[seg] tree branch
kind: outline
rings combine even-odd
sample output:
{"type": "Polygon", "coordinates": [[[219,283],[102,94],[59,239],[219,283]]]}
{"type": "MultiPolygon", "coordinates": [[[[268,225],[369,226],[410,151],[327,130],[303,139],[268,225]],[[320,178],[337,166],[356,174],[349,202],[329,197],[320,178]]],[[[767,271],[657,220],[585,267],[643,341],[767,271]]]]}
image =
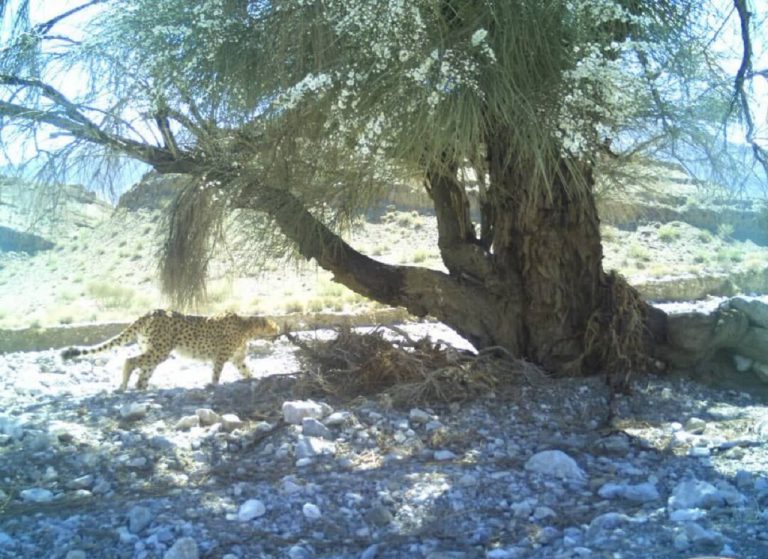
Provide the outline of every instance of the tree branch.
{"type": "MultiPolygon", "coordinates": [[[[430,313],[439,320],[449,319],[453,325],[458,325],[458,331],[473,343],[492,338],[491,318],[473,311],[488,307],[490,294],[482,288],[462,282],[445,273],[420,267],[389,265],[363,255],[343,240],[309,212],[298,198],[287,190],[263,185],[254,180],[244,187],[235,203],[236,207],[266,212],[273,219],[284,235],[294,242],[300,254],[308,260],[314,258],[320,266],[334,274],[334,280],[367,297],[385,304],[404,307],[417,317],[430,313]]],[[[514,352],[519,348],[509,347],[514,352]]]]}
{"type": "Polygon", "coordinates": [[[734,80],[734,93],[729,114],[733,112],[737,103],[740,107],[747,128],[746,139],[751,146],[755,158],[763,167],[768,175],[768,154],[755,140],[755,127],[751,112],[748,96],[745,87],[745,82],[754,75],[752,71],[752,60],[753,52],[750,34],[750,23],[751,15],[746,4],[746,0],[734,0],[734,5],[739,17],[741,38],[743,47],[741,63],[734,80]]]}

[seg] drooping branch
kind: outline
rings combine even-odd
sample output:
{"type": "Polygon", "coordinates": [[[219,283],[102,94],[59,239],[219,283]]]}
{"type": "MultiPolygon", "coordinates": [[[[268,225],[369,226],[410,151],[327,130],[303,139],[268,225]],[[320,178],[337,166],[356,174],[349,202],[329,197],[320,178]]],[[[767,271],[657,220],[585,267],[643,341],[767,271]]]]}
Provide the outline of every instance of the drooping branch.
{"type": "Polygon", "coordinates": [[[740,106],[746,128],[746,139],[751,146],[755,158],[763,167],[768,175],[768,153],[755,139],[755,126],[748,96],[745,86],[747,81],[756,75],[752,69],[753,48],[751,38],[750,24],[751,16],[745,0],[734,0],[734,5],[739,17],[742,46],[742,59],[734,80],[734,95],[729,112],[733,112],[736,105],[740,106]]]}
{"type": "MultiPolygon", "coordinates": [[[[301,255],[308,259],[315,259],[319,265],[334,274],[334,280],[367,297],[385,304],[404,307],[415,316],[431,315],[440,320],[447,321],[461,334],[478,347],[493,345],[496,318],[476,310],[484,308],[493,308],[492,295],[482,288],[459,280],[447,274],[426,268],[385,264],[360,253],[311,214],[298,198],[285,189],[267,186],[254,180],[243,188],[235,206],[265,212],[273,219],[283,234],[293,242],[301,255]]],[[[509,351],[518,352],[519,348],[507,343],[509,351]]]]}

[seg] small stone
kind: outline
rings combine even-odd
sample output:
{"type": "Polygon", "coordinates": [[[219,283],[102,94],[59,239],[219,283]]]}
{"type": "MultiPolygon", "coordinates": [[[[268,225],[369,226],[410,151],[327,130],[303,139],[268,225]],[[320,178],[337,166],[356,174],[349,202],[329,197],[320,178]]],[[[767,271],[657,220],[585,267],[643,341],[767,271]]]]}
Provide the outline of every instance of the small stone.
{"type": "Polygon", "coordinates": [[[199,420],[199,424],[202,426],[209,426],[218,423],[222,422],[222,417],[217,413],[211,409],[207,408],[198,408],[195,412],[199,420]]]}
{"type": "Polygon", "coordinates": [[[334,439],[333,432],[317,419],[312,417],[306,417],[302,419],[302,433],[307,436],[319,437],[330,440],[334,439]]]}
{"type": "Polygon", "coordinates": [[[238,520],[242,522],[246,522],[262,516],[267,512],[264,504],[261,500],[255,499],[249,499],[240,506],[237,516],[238,520]]]}
{"type": "Polygon", "coordinates": [[[478,482],[477,477],[472,474],[466,473],[459,478],[458,483],[460,487],[468,487],[476,485],[478,482]]]}
{"type": "Polygon", "coordinates": [[[144,418],[147,414],[148,410],[148,403],[139,403],[135,402],[133,403],[125,404],[120,409],[120,417],[125,420],[129,421],[133,421],[144,418]]]}
{"type": "Polygon", "coordinates": [[[29,502],[42,503],[51,502],[55,495],[49,490],[41,488],[31,488],[20,491],[20,496],[23,500],[29,502]]]}
{"type": "Polygon", "coordinates": [[[4,532],[0,531],[0,548],[4,547],[8,547],[12,546],[15,542],[15,541],[11,536],[4,532]]]}
{"type": "Polygon", "coordinates": [[[324,420],[324,424],[328,427],[334,427],[343,425],[351,421],[352,417],[350,413],[345,411],[340,412],[335,412],[331,414],[324,420]]]}
{"type": "Polygon", "coordinates": [[[724,502],[718,493],[717,488],[708,482],[693,479],[680,482],[674,489],[668,501],[668,506],[673,509],[710,508],[724,502]]]}
{"type": "Polygon", "coordinates": [[[72,489],[86,489],[90,488],[93,484],[94,480],[94,476],[91,474],[87,474],[76,478],[67,483],[67,488],[72,489]]]}
{"type": "Polygon", "coordinates": [[[282,408],[285,422],[291,424],[300,425],[304,417],[311,417],[317,419],[321,419],[324,415],[324,407],[319,403],[309,400],[304,401],[287,401],[283,403],[282,408]]]}
{"type": "Polygon", "coordinates": [[[532,517],[536,520],[543,520],[551,517],[553,518],[557,516],[554,510],[549,507],[543,506],[539,506],[534,509],[532,517]]]}
{"type": "Polygon", "coordinates": [[[332,454],[335,452],[336,447],[334,442],[325,440],[317,437],[309,437],[301,435],[298,438],[295,448],[295,454],[298,459],[307,458],[311,458],[319,455],[332,454]]]}
{"type": "Polygon", "coordinates": [[[432,416],[426,412],[418,408],[412,408],[409,413],[409,420],[415,423],[425,424],[432,419],[432,416]]]}
{"type": "Polygon", "coordinates": [[[704,546],[719,547],[723,541],[723,536],[718,532],[706,529],[695,522],[690,522],[685,525],[686,535],[694,544],[704,546]]]}
{"type": "Polygon", "coordinates": [[[526,470],[548,476],[555,477],[565,480],[581,482],[585,480],[587,476],[584,472],[571,457],[559,450],[549,450],[536,453],[528,460],[524,466],[526,470]]]}
{"type": "Polygon", "coordinates": [[[151,523],[153,516],[151,511],[149,508],[142,506],[133,506],[128,513],[128,528],[132,534],[137,534],[144,530],[151,523]]]}
{"type": "Polygon", "coordinates": [[[684,429],[688,432],[694,434],[702,434],[705,429],[707,424],[706,421],[696,417],[691,417],[685,422],[684,429]]]}
{"type": "Polygon", "coordinates": [[[635,485],[625,484],[607,483],[598,490],[598,495],[603,498],[608,499],[622,498],[628,500],[638,502],[649,502],[659,499],[660,495],[654,484],[648,482],[635,485]]]}
{"type": "Polygon", "coordinates": [[[199,550],[196,541],[190,537],[183,537],[178,539],[168,551],[163,555],[163,559],[199,559],[199,550]]]}
{"type": "Polygon", "coordinates": [[[436,450],[433,455],[434,459],[438,461],[446,461],[455,459],[456,455],[452,451],[448,450],[436,450]]]}
{"type": "Polygon", "coordinates": [[[669,516],[670,520],[677,523],[682,523],[694,521],[703,518],[706,514],[704,510],[700,509],[680,509],[669,512],[669,516]]]}
{"type": "Polygon", "coordinates": [[[390,524],[393,520],[393,516],[388,508],[381,504],[376,504],[366,512],[365,517],[368,523],[378,527],[382,527],[390,524]]]}
{"type": "Polygon", "coordinates": [[[318,506],[312,503],[305,503],[302,508],[302,512],[304,517],[309,521],[313,522],[318,520],[322,517],[322,513],[318,506]]]}
{"type": "Polygon", "coordinates": [[[235,414],[225,414],[221,416],[221,421],[222,429],[227,432],[231,432],[235,429],[242,427],[243,423],[241,419],[235,414]]]}
{"type": "Polygon", "coordinates": [[[734,366],[738,372],[747,372],[752,366],[755,360],[740,355],[733,355],[734,366]]]}
{"type": "Polygon", "coordinates": [[[189,416],[184,416],[177,421],[174,427],[177,430],[188,430],[192,428],[200,426],[200,421],[198,415],[187,415],[189,416]]]}
{"type": "Polygon", "coordinates": [[[372,544],[361,553],[360,559],[375,559],[378,554],[379,544],[372,544]]]}
{"type": "Polygon", "coordinates": [[[65,557],[65,559],[86,559],[87,557],[85,551],[81,550],[70,550],[65,557]]]}
{"type": "Polygon", "coordinates": [[[310,550],[303,546],[299,545],[292,545],[288,551],[288,555],[289,559],[311,559],[314,555],[310,550]]]}

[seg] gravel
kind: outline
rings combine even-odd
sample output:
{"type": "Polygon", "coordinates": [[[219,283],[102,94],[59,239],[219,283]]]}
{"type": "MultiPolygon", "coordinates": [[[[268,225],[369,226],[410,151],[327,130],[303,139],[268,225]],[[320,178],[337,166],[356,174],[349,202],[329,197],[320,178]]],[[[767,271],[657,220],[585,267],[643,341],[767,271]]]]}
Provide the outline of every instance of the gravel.
{"type": "MultiPolygon", "coordinates": [[[[682,558],[711,555],[747,559],[768,558],[768,405],[749,394],[715,389],[681,378],[636,376],[630,395],[618,396],[613,424],[605,424],[609,393],[600,378],[518,381],[474,401],[396,409],[363,397],[350,402],[301,398],[293,390],[299,367],[287,342],[279,341],[268,355],[262,350],[248,359],[261,378],[240,381],[235,369],[225,368],[221,385],[208,389],[209,367],[181,359],[170,360],[157,370],[149,391],[115,392],[122,361],[132,348],[63,365],[55,351],[0,355],[0,540],[0,558],[98,559],[395,558],[456,559],[493,558],[589,559],[682,558]],[[263,372],[265,358],[272,369],[263,372]]],[[[427,329],[451,339],[437,324],[410,328],[415,336],[427,329]]]]}

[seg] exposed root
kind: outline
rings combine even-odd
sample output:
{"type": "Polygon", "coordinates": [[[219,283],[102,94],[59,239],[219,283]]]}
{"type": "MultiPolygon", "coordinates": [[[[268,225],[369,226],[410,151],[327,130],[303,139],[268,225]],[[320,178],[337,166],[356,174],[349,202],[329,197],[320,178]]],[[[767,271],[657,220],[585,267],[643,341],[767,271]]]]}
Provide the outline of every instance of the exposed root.
{"type": "Polygon", "coordinates": [[[513,382],[513,375],[519,375],[530,381],[541,374],[535,367],[523,361],[505,356],[500,357],[498,351],[487,350],[476,355],[461,352],[428,339],[415,340],[397,327],[378,327],[369,333],[357,333],[347,327],[339,329],[336,339],[323,342],[306,342],[289,335],[290,340],[300,348],[299,357],[307,370],[296,386],[296,391],[303,396],[319,394],[349,400],[361,396],[376,396],[395,407],[404,407],[418,404],[445,403],[468,400],[491,393],[513,382]],[[398,335],[399,341],[390,341],[384,337],[386,328],[398,335]]]}
{"type": "Polygon", "coordinates": [[[588,322],[585,333],[583,358],[596,363],[607,374],[607,383],[611,386],[613,391],[625,392],[628,388],[630,376],[633,372],[646,369],[650,366],[651,360],[646,350],[646,307],[639,294],[620,276],[613,272],[606,275],[600,307],[593,313],[588,322]]]}

